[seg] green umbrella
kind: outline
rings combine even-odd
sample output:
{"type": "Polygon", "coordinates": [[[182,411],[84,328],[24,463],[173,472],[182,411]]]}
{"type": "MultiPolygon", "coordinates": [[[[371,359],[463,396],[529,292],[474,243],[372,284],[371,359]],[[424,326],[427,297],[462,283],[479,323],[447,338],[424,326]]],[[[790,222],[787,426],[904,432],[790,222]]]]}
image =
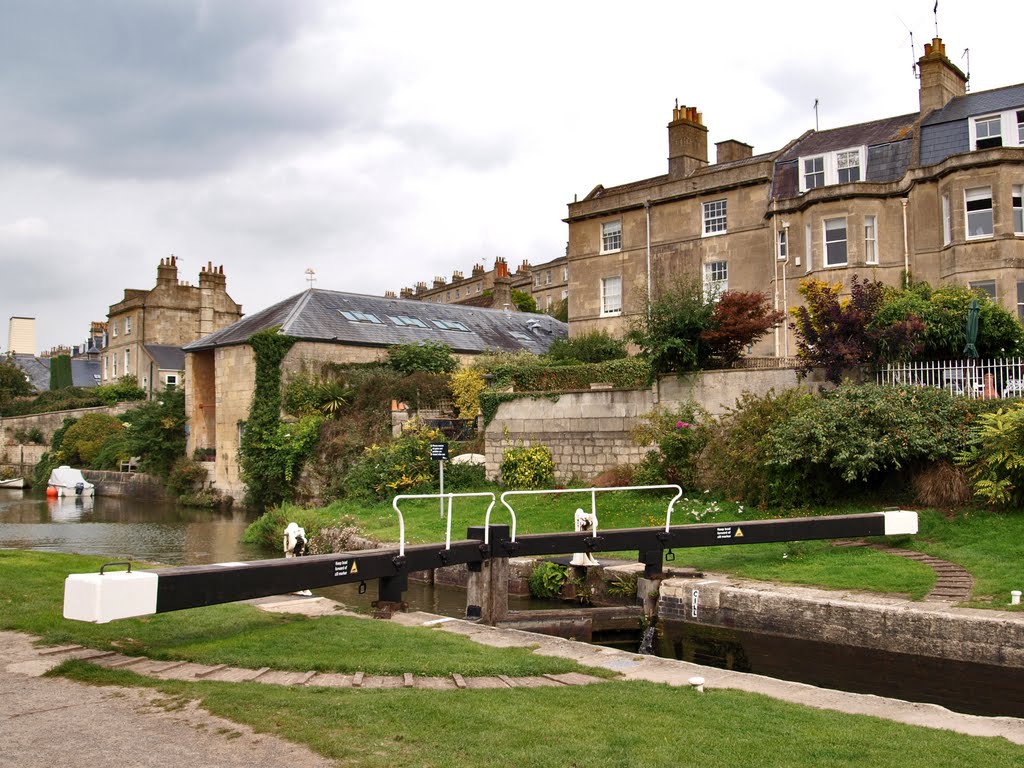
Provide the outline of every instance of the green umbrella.
{"type": "Polygon", "coordinates": [[[966,345],[963,351],[964,355],[969,358],[978,358],[979,354],[975,345],[978,337],[979,317],[980,312],[977,298],[971,300],[967,315],[966,328],[966,345]]]}

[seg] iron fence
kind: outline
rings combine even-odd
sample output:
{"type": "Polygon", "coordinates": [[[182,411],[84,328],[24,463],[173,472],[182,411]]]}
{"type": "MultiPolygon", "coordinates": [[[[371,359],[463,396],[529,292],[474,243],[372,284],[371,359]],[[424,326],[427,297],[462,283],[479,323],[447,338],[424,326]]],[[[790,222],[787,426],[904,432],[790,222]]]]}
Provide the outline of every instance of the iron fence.
{"type": "Polygon", "coordinates": [[[1008,358],[1004,359],[967,359],[910,363],[890,364],[876,373],[876,382],[881,385],[904,386],[925,386],[945,389],[951,393],[975,399],[1018,398],[1024,396],[1024,358],[1008,358]]]}

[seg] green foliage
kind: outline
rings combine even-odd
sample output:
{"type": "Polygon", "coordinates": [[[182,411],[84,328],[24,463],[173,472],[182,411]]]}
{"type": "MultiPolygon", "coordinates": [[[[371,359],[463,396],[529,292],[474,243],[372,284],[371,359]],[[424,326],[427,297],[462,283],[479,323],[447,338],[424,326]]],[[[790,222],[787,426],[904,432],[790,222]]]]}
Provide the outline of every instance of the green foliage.
{"type": "Polygon", "coordinates": [[[347,497],[384,499],[402,493],[430,492],[437,484],[438,464],[430,459],[430,443],[444,441],[440,431],[426,427],[416,420],[407,423],[402,435],[394,440],[366,447],[360,457],[353,462],[343,482],[343,491],[347,497]]]}
{"type": "Polygon", "coordinates": [[[207,471],[197,462],[182,456],[176,461],[167,474],[167,490],[177,498],[193,495],[200,491],[207,478],[207,471]]]}
{"type": "Polygon", "coordinates": [[[136,456],[140,457],[139,470],[166,479],[176,462],[185,456],[186,438],[185,394],[182,388],[171,387],[160,394],[158,399],[148,400],[123,414],[120,419],[127,425],[118,448],[121,460],[136,456]]]}
{"type": "Polygon", "coordinates": [[[962,358],[966,340],[966,322],[968,309],[972,300],[977,299],[979,304],[978,338],[975,345],[981,358],[1015,357],[1024,353],[1024,328],[1012,314],[981,292],[974,292],[965,286],[945,285],[934,290],[926,282],[920,282],[898,291],[891,288],[872,325],[878,328],[887,328],[898,322],[915,317],[923,320],[923,328],[919,336],[920,344],[913,357],[918,360],[946,360],[962,358]]]}
{"type": "Polygon", "coordinates": [[[273,327],[253,334],[247,341],[254,350],[256,368],[254,392],[248,419],[243,430],[239,454],[243,480],[247,488],[247,500],[252,506],[261,507],[276,504],[290,495],[291,483],[285,476],[284,468],[289,465],[279,454],[283,434],[280,430],[281,390],[281,362],[297,339],[279,334],[279,327],[273,327]]]}
{"type": "Polygon", "coordinates": [[[531,570],[528,580],[530,594],[539,598],[549,599],[558,596],[563,586],[569,578],[567,567],[548,561],[538,561],[531,570]]]}
{"type": "Polygon", "coordinates": [[[65,462],[73,466],[89,467],[105,442],[111,437],[120,433],[124,427],[118,418],[106,414],[96,413],[88,413],[81,417],[67,429],[64,435],[61,448],[65,462]]]}
{"type": "Polygon", "coordinates": [[[635,320],[626,338],[640,347],[641,353],[658,373],[677,373],[729,365],[739,357],[746,346],[755,342],[784,319],[784,315],[770,309],[766,295],[758,292],[727,291],[717,296],[708,296],[697,282],[687,280],[678,280],[660,288],[658,295],[650,303],[648,316],[635,320]]]}
{"type": "Polygon", "coordinates": [[[528,313],[540,313],[537,307],[536,302],[531,294],[512,288],[511,293],[512,302],[517,311],[528,313]]]}
{"type": "Polygon", "coordinates": [[[510,489],[523,490],[550,488],[554,481],[554,464],[549,447],[542,445],[534,446],[514,446],[504,452],[500,468],[501,482],[510,489]]]}
{"type": "Polygon", "coordinates": [[[121,402],[137,401],[146,399],[147,395],[146,391],[139,387],[137,379],[134,375],[125,375],[110,384],[95,388],[95,392],[104,404],[111,405],[121,402]]]}
{"type": "Polygon", "coordinates": [[[45,438],[41,430],[37,426],[27,430],[16,430],[13,435],[15,442],[21,444],[34,444],[41,445],[45,443],[45,438]]]}
{"type": "Polygon", "coordinates": [[[613,338],[606,330],[596,330],[573,337],[554,339],[545,357],[551,361],[581,363],[597,363],[626,358],[627,352],[625,340],[613,338]]]}
{"type": "Polygon", "coordinates": [[[818,493],[826,497],[862,488],[917,464],[951,459],[966,446],[974,416],[965,400],[935,388],[903,388],[846,384],[811,401],[810,406],[791,414],[789,418],[772,426],[765,437],[768,463],[785,471],[795,489],[818,493]]]}
{"type": "Polygon", "coordinates": [[[777,393],[773,389],[762,396],[744,393],[733,408],[726,411],[713,426],[705,456],[706,479],[710,486],[729,498],[756,505],[773,504],[786,505],[801,504],[804,499],[805,486],[793,484],[790,479],[794,473],[769,462],[770,447],[766,438],[772,428],[813,407],[815,396],[797,388],[777,393]]]}
{"type": "Polygon", "coordinates": [[[122,378],[112,384],[88,388],[68,386],[58,390],[48,390],[31,399],[12,399],[4,400],[2,388],[0,383],[0,415],[9,416],[18,416],[111,405],[121,402],[143,400],[146,396],[145,391],[138,387],[134,375],[122,378]]]}
{"type": "Polygon", "coordinates": [[[713,302],[707,300],[700,285],[694,281],[680,280],[662,287],[657,296],[650,301],[649,316],[640,316],[630,329],[626,338],[640,348],[642,356],[649,360],[654,371],[658,373],[685,372],[699,369],[701,362],[700,339],[702,333],[710,326],[713,310],[713,302]]]}
{"type": "Polygon", "coordinates": [[[474,363],[482,370],[491,375],[490,386],[497,389],[513,387],[518,391],[540,392],[545,391],[567,391],[587,389],[591,383],[609,383],[618,388],[630,388],[643,387],[650,383],[652,375],[651,367],[646,361],[639,358],[631,358],[573,365],[556,365],[528,353],[518,355],[487,357],[474,363]]]}
{"type": "Polygon", "coordinates": [[[23,371],[14,363],[13,358],[10,354],[0,356],[0,413],[3,413],[7,403],[14,398],[27,396],[32,394],[33,388],[23,371]]]}
{"type": "Polygon", "coordinates": [[[1018,403],[1006,410],[1000,409],[994,413],[981,414],[973,425],[969,443],[957,458],[957,462],[966,468],[976,496],[983,499],[989,504],[1009,509],[1020,509],[1024,501],[1024,404],[1018,403]]]}
{"type": "Polygon", "coordinates": [[[568,296],[558,301],[552,306],[550,314],[556,319],[562,322],[569,323],[569,303],[568,296]]]}
{"type": "Polygon", "coordinates": [[[458,367],[458,362],[452,354],[452,349],[446,344],[426,341],[414,344],[396,345],[389,348],[388,353],[388,362],[390,366],[400,373],[408,374],[417,372],[438,373],[450,373],[458,367]]]}
{"type": "Polygon", "coordinates": [[[632,437],[635,443],[642,446],[657,444],[659,450],[648,452],[637,473],[636,482],[643,484],[675,483],[687,490],[696,487],[698,461],[710,437],[709,414],[694,401],[690,401],[673,410],[659,410],[643,415],[643,420],[633,431],[632,437]]]}
{"type": "Polygon", "coordinates": [[[69,355],[58,355],[50,359],[50,390],[59,390],[73,385],[71,359],[69,355]]]}
{"type": "Polygon", "coordinates": [[[480,411],[480,397],[486,388],[486,383],[480,370],[474,367],[466,367],[452,373],[450,379],[450,384],[454,406],[460,419],[474,419],[480,411]]]}
{"type": "Polygon", "coordinates": [[[321,529],[342,524],[338,517],[321,509],[307,509],[288,503],[267,509],[247,527],[243,537],[244,542],[261,546],[266,550],[282,551],[284,530],[290,522],[295,522],[306,531],[307,537],[311,539],[316,536],[321,529]]]}

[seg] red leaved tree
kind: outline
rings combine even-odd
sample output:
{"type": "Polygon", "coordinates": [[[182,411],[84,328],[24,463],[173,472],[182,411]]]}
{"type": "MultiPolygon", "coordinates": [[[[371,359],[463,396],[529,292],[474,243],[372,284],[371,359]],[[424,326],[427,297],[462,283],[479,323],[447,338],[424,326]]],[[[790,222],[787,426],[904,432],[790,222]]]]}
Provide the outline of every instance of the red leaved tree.
{"type": "Polygon", "coordinates": [[[739,358],[744,348],[758,340],[783,321],[786,316],[783,312],[772,310],[766,294],[758,292],[725,291],[714,306],[709,325],[700,335],[702,350],[708,363],[727,366],[739,358]]]}

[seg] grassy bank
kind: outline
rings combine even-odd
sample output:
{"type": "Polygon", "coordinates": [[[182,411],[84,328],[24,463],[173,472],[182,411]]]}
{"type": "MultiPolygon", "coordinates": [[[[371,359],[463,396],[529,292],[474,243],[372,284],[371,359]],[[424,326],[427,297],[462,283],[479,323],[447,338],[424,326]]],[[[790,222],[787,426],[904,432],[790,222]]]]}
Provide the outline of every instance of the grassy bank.
{"type": "Polygon", "coordinates": [[[422,690],[362,691],[244,684],[161,682],[72,662],[57,673],[92,683],[150,686],[176,698],[197,698],[212,713],[304,744],[341,764],[388,768],[479,766],[558,766],[675,768],[684,764],[723,768],[794,766],[929,768],[937,765],[1018,766],[1024,758],[1024,748],[999,739],[985,739],[793,705],[753,694],[722,690],[704,693],[647,683],[615,683],[572,689],[547,688],[445,692],[422,690]]]}
{"type": "Polygon", "coordinates": [[[104,560],[78,556],[0,549],[0,583],[5,585],[0,601],[0,629],[27,631],[55,644],[77,643],[90,647],[169,660],[186,660],[208,664],[228,664],[252,668],[267,666],[278,669],[352,672],[361,670],[369,674],[394,674],[445,675],[455,672],[465,675],[507,674],[524,676],[583,670],[579,665],[567,660],[533,655],[525,649],[492,649],[451,634],[343,616],[310,619],[299,616],[267,613],[245,604],[220,605],[113,622],[101,625],[69,621],[62,618],[63,582],[68,573],[96,572],[104,560]]]}

